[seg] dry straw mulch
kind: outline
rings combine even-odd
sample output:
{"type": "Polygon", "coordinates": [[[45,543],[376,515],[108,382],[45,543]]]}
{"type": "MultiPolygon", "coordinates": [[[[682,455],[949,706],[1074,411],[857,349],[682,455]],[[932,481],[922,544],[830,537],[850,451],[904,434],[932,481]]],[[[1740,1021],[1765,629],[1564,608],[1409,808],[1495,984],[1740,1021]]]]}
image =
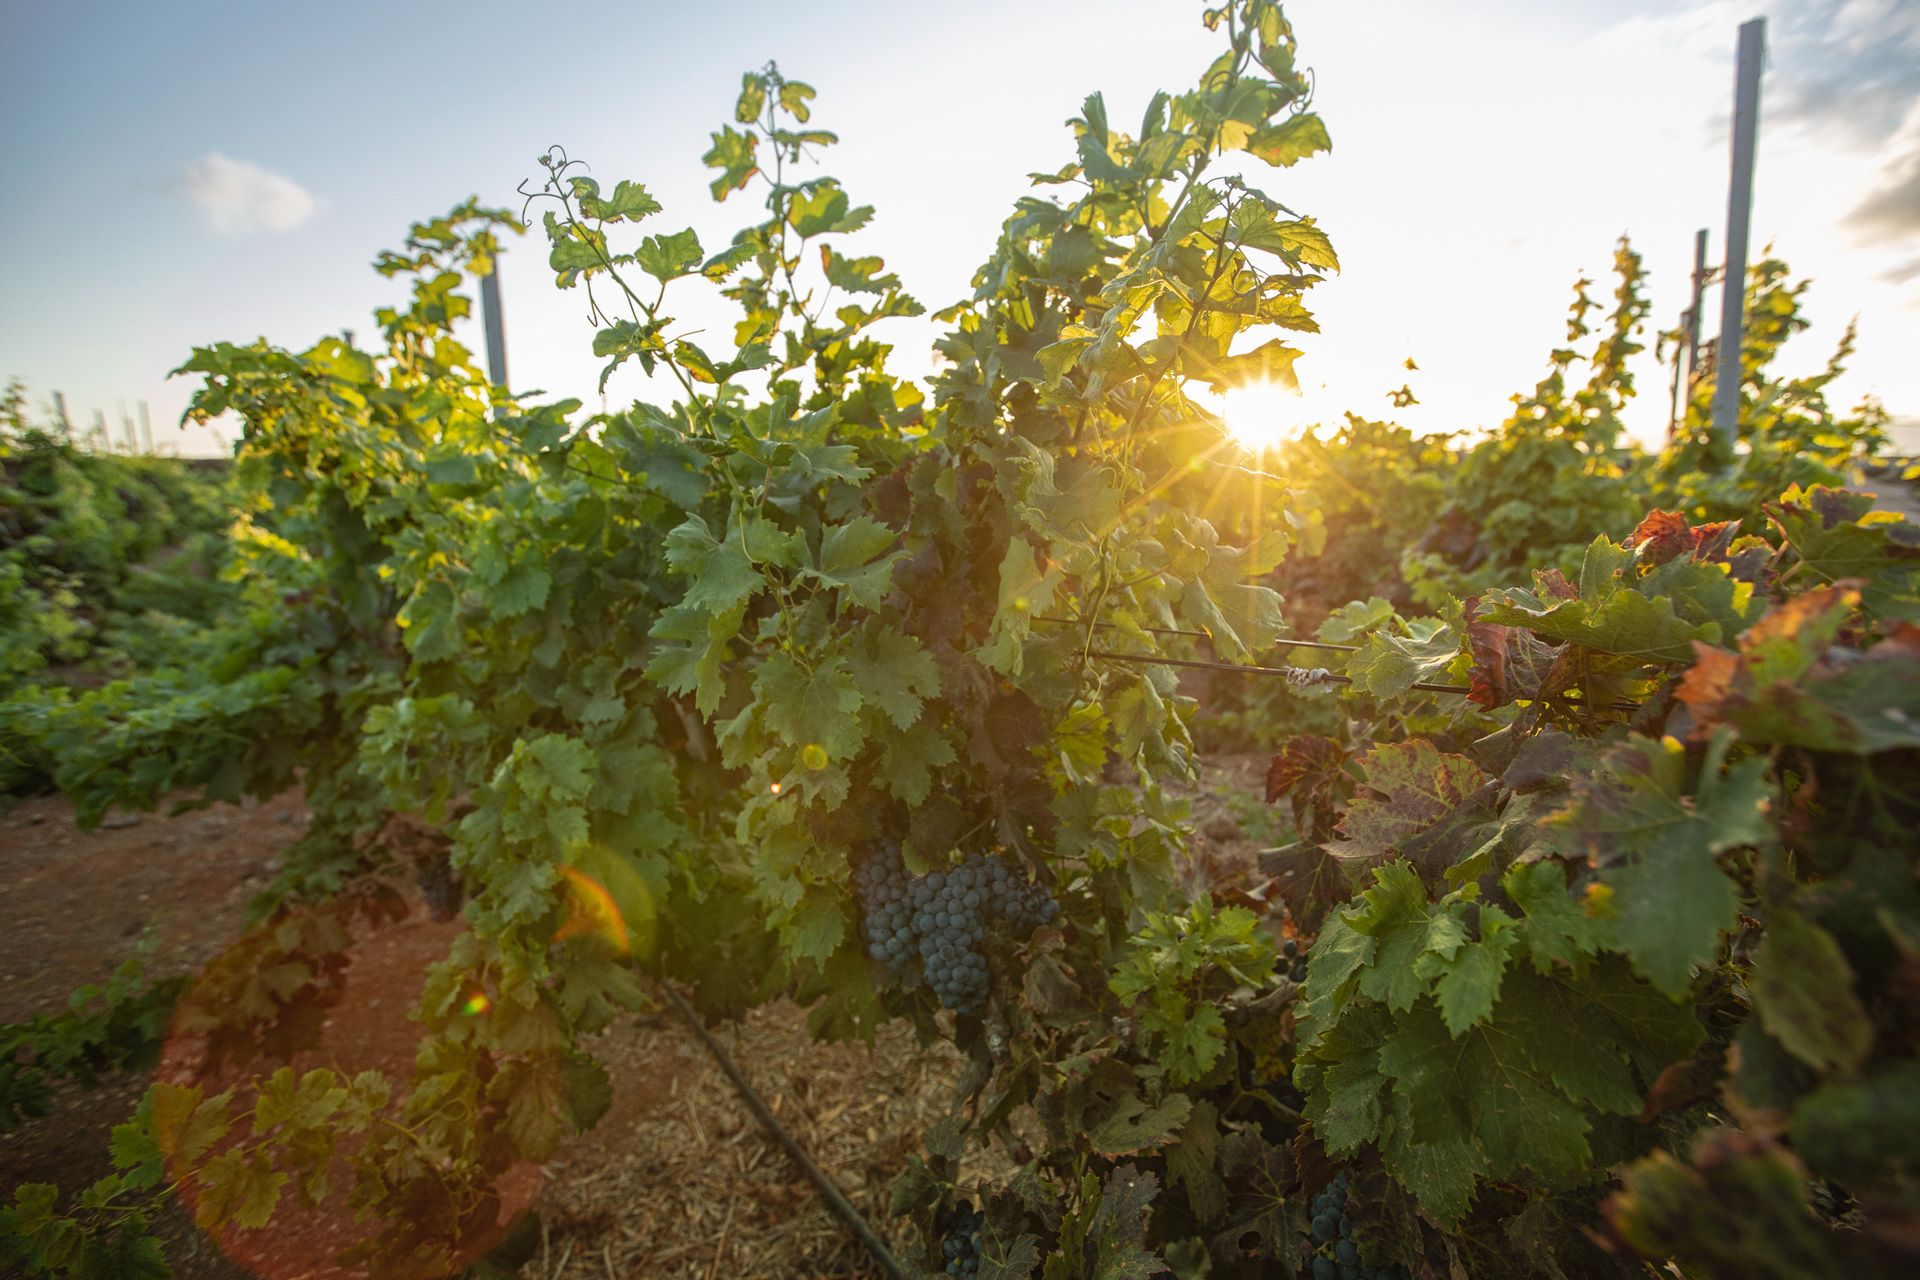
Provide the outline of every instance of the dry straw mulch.
{"type": "MultiPolygon", "coordinates": [[[[537,1209],[543,1220],[543,1246],[523,1274],[555,1280],[656,1277],[666,1280],[720,1280],[725,1277],[866,1277],[880,1274],[860,1245],[823,1203],[777,1142],[757,1125],[716,1063],[677,1016],[664,1012],[619,1023],[586,1047],[614,1073],[615,1099],[608,1115],[549,1164],[537,1209]]],[[[804,1010],[784,1001],[754,1010],[740,1023],[715,1028],[715,1035],[775,1115],[898,1255],[910,1244],[905,1225],[886,1216],[891,1186],[928,1129],[944,1116],[962,1060],[949,1043],[920,1047],[909,1027],[883,1027],[875,1044],[817,1044],[806,1031],[804,1010]]]]}

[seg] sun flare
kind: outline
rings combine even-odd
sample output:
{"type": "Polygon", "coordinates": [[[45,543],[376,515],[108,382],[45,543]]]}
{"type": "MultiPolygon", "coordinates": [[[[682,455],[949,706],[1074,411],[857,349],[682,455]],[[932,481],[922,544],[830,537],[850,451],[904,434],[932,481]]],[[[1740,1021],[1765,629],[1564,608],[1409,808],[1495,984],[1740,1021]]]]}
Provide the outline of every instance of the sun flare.
{"type": "Polygon", "coordinates": [[[1258,382],[1228,389],[1221,397],[1221,415],[1229,435],[1244,449],[1257,454],[1274,449],[1296,438],[1310,425],[1308,409],[1300,391],[1277,382],[1258,382]]]}

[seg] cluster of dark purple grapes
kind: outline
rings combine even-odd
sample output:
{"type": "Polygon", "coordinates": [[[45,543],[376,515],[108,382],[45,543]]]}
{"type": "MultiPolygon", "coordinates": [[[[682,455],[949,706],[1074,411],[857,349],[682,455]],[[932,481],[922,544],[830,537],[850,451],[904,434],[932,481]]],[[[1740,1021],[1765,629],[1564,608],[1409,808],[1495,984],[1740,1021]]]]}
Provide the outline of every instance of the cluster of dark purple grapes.
{"type": "Polygon", "coordinates": [[[898,977],[905,977],[918,957],[922,978],[945,1007],[973,1013],[984,1004],[989,991],[987,961],[981,949],[988,920],[997,918],[1020,937],[1058,917],[1058,903],[1045,888],[1014,874],[1001,859],[974,853],[958,866],[910,878],[902,863],[898,843],[887,842],[869,854],[856,871],[869,954],[898,977]]]}
{"type": "Polygon", "coordinates": [[[1288,967],[1288,975],[1293,983],[1304,983],[1308,972],[1308,957],[1302,953],[1298,940],[1287,938],[1281,946],[1283,961],[1288,967]]]}
{"type": "Polygon", "coordinates": [[[970,1280],[978,1274],[980,1263],[979,1236],[985,1220],[984,1215],[969,1205],[962,1204],[942,1241],[941,1246],[944,1273],[956,1280],[970,1280]]]}
{"type": "Polygon", "coordinates": [[[1309,1269],[1314,1280],[1411,1280],[1407,1269],[1398,1265],[1370,1266],[1361,1262],[1356,1247],[1350,1237],[1351,1227],[1345,1213],[1348,1200],[1348,1177],[1343,1171],[1311,1203],[1310,1233],[1314,1248],[1309,1269]]]}
{"type": "Polygon", "coordinates": [[[416,880],[433,919],[442,922],[450,920],[460,911],[464,898],[463,887],[459,878],[454,872],[448,859],[444,856],[423,862],[416,871],[416,880]]]}

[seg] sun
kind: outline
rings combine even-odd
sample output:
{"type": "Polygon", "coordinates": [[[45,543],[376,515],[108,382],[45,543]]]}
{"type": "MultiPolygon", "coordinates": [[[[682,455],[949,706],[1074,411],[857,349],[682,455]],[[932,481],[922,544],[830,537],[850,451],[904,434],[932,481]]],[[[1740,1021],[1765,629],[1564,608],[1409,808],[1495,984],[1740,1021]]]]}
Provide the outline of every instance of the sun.
{"type": "Polygon", "coordinates": [[[1244,449],[1257,454],[1272,450],[1296,438],[1310,425],[1308,408],[1299,390],[1277,382],[1257,382],[1227,389],[1221,396],[1221,415],[1229,435],[1244,449]]]}

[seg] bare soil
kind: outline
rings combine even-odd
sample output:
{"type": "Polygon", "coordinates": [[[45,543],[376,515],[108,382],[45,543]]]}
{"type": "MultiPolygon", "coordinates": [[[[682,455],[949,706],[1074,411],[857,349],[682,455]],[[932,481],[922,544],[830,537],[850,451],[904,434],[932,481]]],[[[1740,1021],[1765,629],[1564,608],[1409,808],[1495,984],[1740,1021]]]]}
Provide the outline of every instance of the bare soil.
{"type": "MultiPolygon", "coordinates": [[[[522,1274],[547,1278],[865,1276],[871,1263],[774,1141],[762,1132],[692,1032],[668,1011],[618,1021],[587,1047],[612,1073],[615,1100],[604,1119],[543,1167],[523,1166],[503,1180],[501,1225],[523,1206],[537,1213],[542,1241],[522,1274]]],[[[111,819],[93,831],[80,831],[64,798],[26,800],[0,820],[0,1022],[59,1009],[75,987],[104,980],[150,929],[157,943],[151,976],[196,972],[242,934],[247,904],[277,872],[281,854],[303,831],[309,815],[297,789],[264,803],[111,819]]],[[[779,1001],[715,1032],[778,1117],[896,1251],[909,1243],[885,1212],[891,1184],[940,1115],[960,1062],[949,1044],[921,1046],[905,1026],[885,1027],[873,1046],[817,1044],[805,1029],[805,1010],[779,1001]]],[[[410,914],[357,931],[340,1000],[328,1010],[319,1044],[292,1054],[292,1065],[407,1073],[420,1030],[408,1017],[427,966],[442,957],[460,925],[433,922],[409,884],[410,914]]],[[[160,1226],[181,1280],[351,1280],[331,1259],[362,1230],[338,1202],[311,1214],[283,1211],[270,1228],[209,1239],[177,1205],[160,1226]]],[[[53,1114],[0,1137],[0,1197],[22,1182],[55,1182],[69,1195],[108,1170],[108,1132],[129,1115],[150,1081],[129,1074],[88,1089],[64,1087],[53,1114]]],[[[1192,797],[1200,867],[1238,863],[1270,834],[1257,802],[1264,757],[1223,759],[1192,797]]],[[[157,1074],[219,1087],[269,1073],[280,1063],[259,1059],[209,1078],[192,1045],[177,1037],[165,1048],[157,1074]]]]}
{"type": "MultiPolygon", "coordinates": [[[[504,1219],[532,1204],[543,1224],[543,1247],[526,1271],[543,1276],[852,1276],[866,1274],[866,1259],[773,1142],[758,1130],[690,1031],[670,1015],[627,1018],[600,1035],[592,1048],[614,1077],[611,1113],[545,1167],[515,1170],[500,1189],[504,1219]]],[[[241,934],[247,901],[265,885],[307,816],[296,791],[264,804],[143,818],[82,832],[60,798],[30,800],[0,820],[0,1018],[15,1021],[60,1008],[75,987],[104,980],[150,928],[158,940],[153,976],[195,971],[241,934]]],[[[922,1048],[895,1027],[874,1046],[817,1046],[806,1033],[803,1011],[780,1003],[719,1034],[778,1115],[883,1233],[887,1187],[934,1118],[958,1064],[949,1047],[922,1048]]],[[[351,953],[344,994],[327,1016],[321,1044],[293,1056],[297,1070],[325,1061],[349,1071],[371,1068],[405,1076],[420,1030],[407,1016],[427,966],[444,955],[459,925],[434,923],[420,906],[402,920],[362,931],[351,953]]],[[[177,1206],[161,1224],[170,1257],[183,1280],[343,1280],[353,1274],[330,1261],[359,1231],[340,1205],[314,1213],[282,1212],[269,1229],[208,1239],[177,1206]]],[[[129,1116],[149,1080],[126,1075],[89,1090],[65,1087],[52,1114],[0,1138],[0,1196],[23,1182],[55,1182],[69,1194],[106,1172],[109,1129],[129,1116]]],[[[279,1066],[261,1059],[208,1080],[188,1044],[168,1044],[158,1074],[220,1086],[279,1066]]]]}

